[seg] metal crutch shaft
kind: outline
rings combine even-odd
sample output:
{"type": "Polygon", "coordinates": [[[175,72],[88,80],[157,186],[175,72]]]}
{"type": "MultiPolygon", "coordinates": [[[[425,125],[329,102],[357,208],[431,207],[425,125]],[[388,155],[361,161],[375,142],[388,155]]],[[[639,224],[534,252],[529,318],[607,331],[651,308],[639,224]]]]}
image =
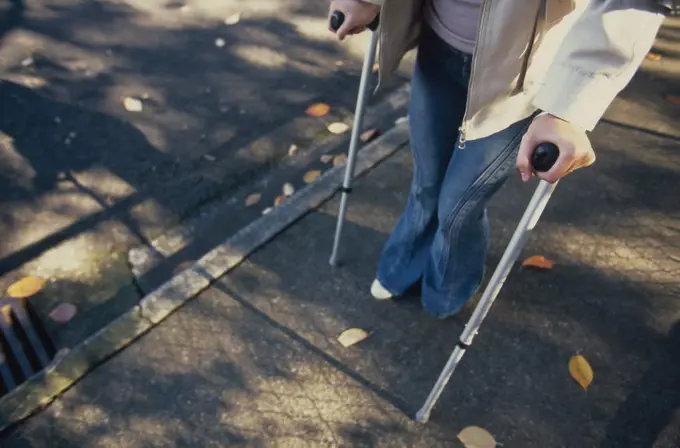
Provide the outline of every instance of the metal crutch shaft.
{"type": "MultiPolygon", "coordinates": [[[[430,412],[443,392],[455,369],[472,342],[501,289],[511,269],[518,257],[530,232],[536,225],[557,183],[552,184],[541,180],[530,201],[509,243],[480,300],[462,333],[459,341],[441,373],[422,408],[416,413],[416,422],[425,423],[429,420],[430,412]]],[[[559,149],[553,144],[546,143],[539,146],[534,153],[532,159],[532,164],[535,170],[541,172],[548,171],[559,157],[559,149]]]]}
{"type": "MultiPolygon", "coordinates": [[[[364,58],[352,130],[350,139],[350,143],[342,189],[341,199],[336,227],[332,252],[329,262],[331,266],[337,266],[340,242],[347,208],[348,196],[351,190],[351,184],[354,172],[357,150],[362,129],[368,91],[370,85],[369,80],[375,58],[377,44],[379,35],[376,31],[378,24],[378,17],[367,27],[373,30],[369,46],[364,58]]],[[[341,12],[335,11],[331,17],[331,28],[336,31],[342,24],[344,17],[341,12]]]]}

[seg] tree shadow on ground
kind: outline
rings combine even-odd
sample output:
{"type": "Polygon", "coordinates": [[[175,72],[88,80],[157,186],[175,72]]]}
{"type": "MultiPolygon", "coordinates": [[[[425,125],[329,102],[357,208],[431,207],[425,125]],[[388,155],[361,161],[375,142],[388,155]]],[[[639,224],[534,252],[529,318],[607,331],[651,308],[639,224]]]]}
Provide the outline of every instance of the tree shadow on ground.
{"type": "MultiPolygon", "coordinates": [[[[0,82],[0,132],[7,137],[0,142],[0,231],[0,273],[18,278],[21,267],[78,238],[87,238],[91,252],[126,251],[130,246],[142,245],[162,231],[200,210],[203,206],[266,172],[286,155],[292,142],[303,148],[314,138],[295,134],[273,141],[262,137],[304,111],[311,102],[326,101],[339,111],[353,109],[360,63],[335,44],[305,35],[292,22],[264,16],[246,17],[232,27],[216,21],[179,26],[175,23],[149,24],[149,16],[127,5],[104,2],[76,2],[66,5],[29,3],[31,18],[19,28],[34,45],[30,48],[31,66],[10,66],[8,80],[0,82]],[[120,103],[125,95],[143,99],[143,112],[128,113],[120,103]],[[43,79],[42,85],[29,88],[19,83],[23,79],[43,79]],[[218,36],[227,42],[221,49],[214,45],[218,36]],[[344,68],[335,66],[337,59],[346,61],[344,68]]],[[[325,6],[299,6],[294,2],[282,2],[280,12],[323,17],[325,6]]],[[[74,299],[81,310],[91,306],[87,295],[74,299]]]]}

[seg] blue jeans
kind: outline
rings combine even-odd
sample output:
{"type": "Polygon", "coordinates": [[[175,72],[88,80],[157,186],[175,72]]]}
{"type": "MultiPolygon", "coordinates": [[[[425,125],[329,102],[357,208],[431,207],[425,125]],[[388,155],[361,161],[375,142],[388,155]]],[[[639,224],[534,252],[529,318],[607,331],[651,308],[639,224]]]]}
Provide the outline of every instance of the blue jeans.
{"type": "Polygon", "coordinates": [[[463,150],[457,147],[458,132],[465,110],[472,55],[455,50],[443,41],[429,28],[424,28],[412,80],[409,117],[414,173],[406,207],[384,248],[378,268],[377,278],[384,288],[396,296],[402,295],[412,286],[422,280],[421,301],[426,311],[442,319],[458,312],[480,287],[484,276],[489,237],[487,203],[506,181],[514,166],[519,143],[532,118],[521,121],[489,137],[466,142],[463,150]]]}

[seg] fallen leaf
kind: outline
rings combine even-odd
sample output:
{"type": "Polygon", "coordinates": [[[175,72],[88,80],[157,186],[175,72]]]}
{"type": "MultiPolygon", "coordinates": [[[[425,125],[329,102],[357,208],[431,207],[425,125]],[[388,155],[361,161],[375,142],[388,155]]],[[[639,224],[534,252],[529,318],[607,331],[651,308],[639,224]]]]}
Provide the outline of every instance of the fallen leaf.
{"type": "Polygon", "coordinates": [[[360,140],[363,142],[367,142],[377,137],[380,133],[381,132],[377,129],[369,129],[371,130],[364,131],[360,136],[360,140]]]}
{"type": "Polygon", "coordinates": [[[329,124],[327,128],[329,132],[330,132],[337,135],[342,134],[349,130],[349,126],[345,123],[339,122],[335,122],[330,124],[329,124]]]}
{"type": "Polygon", "coordinates": [[[143,110],[143,106],[142,102],[138,99],[130,97],[125,97],[123,101],[123,104],[125,109],[130,112],[140,112],[143,110]]]}
{"type": "Polygon", "coordinates": [[[592,368],[586,359],[581,355],[576,355],[571,357],[569,364],[569,371],[573,379],[580,384],[583,389],[586,390],[593,380],[594,374],[592,368]]]}
{"type": "Polygon", "coordinates": [[[535,255],[537,256],[532,256],[524,260],[521,266],[524,267],[531,267],[541,269],[552,269],[554,265],[553,261],[548,259],[541,255],[535,255]]]}
{"type": "Polygon", "coordinates": [[[294,156],[297,153],[298,149],[297,145],[293,144],[289,147],[288,151],[288,155],[290,156],[294,156]]]}
{"type": "Polygon", "coordinates": [[[368,332],[362,329],[358,328],[351,328],[342,332],[338,338],[338,342],[346,348],[360,342],[368,337],[368,332]]]}
{"type": "Polygon", "coordinates": [[[667,95],[666,98],[667,101],[672,103],[680,105],[680,96],[672,95],[667,95]]]}
{"type": "Polygon", "coordinates": [[[303,179],[305,183],[309,184],[313,182],[320,176],[321,172],[318,170],[312,170],[308,172],[304,175],[303,179]]]}
{"type": "Polygon", "coordinates": [[[325,154],[321,156],[320,161],[325,164],[330,163],[333,159],[333,155],[327,154],[325,154]]]}
{"type": "Polygon", "coordinates": [[[71,320],[77,313],[77,309],[75,305],[68,303],[62,303],[55,308],[49,313],[49,317],[56,322],[61,323],[65,323],[71,320]]]}
{"type": "Polygon", "coordinates": [[[245,207],[249,207],[258,203],[261,199],[261,193],[252,193],[246,198],[245,203],[245,207]]]}
{"type": "Polygon", "coordinates": [[[486,430],[477,426],[470,426],[463,429],[457,436],[465,448],[495,448],[497,444],[493,436],[486,430]]]}
{"type": "Polygon", "coordinates": [[[330,106],[324,103],[318,103],[310,106],[306,109],[305,113],[310,116],[315,117],[322,117],[328,114],[330,110],[330,106]]]}
{"type": "Polygon", "coordinates": [[[240,13],[235,13],[237,14],[234,14],[225,19],[224,23],[227,25],[232,25],[236,24],[240,21],[241,15],[240,17],[240,13]]]}
{"type": "Polygon", "coordinates": [[[341,154],[336,156],[333,158],[333,165],[334,167],[341,166],[346,163],[347,157],[345,154],[341,154]]]}
{"type": "Polygon", "coordinates": [[[660,54],[652,52],[650,52],[646,55],[646,59],[652,61],[658,61],[662,59],[662,57],[660,54]]]}
{"type": "Polygon", "coordinates": [[[292,196],[295,192],[295,190],[294,186],[290,183],[285,183],[283,186],[282,191],[283,189],[283,194],[288,197],[292,196]]]}
{"type": "Polygon", "coordinates": [[[217,38],[215,41],[215,46],[219,48],[221,48],[225,46],[226,45],[226,41],[222,38],[217,38]]]}
{"type": "Polygon", "coordinates": [[[41,290],[45,283],[45,280],[39,277],[33,276],[27,276],[9,286],[7,290],[7,293],[10,297],[19,299],[26,298],[34,295],[41,290]]]}
{"type": "Polygon", "coordinates": [[[287,198],[285,195],[280,195],[276,197],[274,202],[274,206],[278,206],[282,204],[287,198]]]}

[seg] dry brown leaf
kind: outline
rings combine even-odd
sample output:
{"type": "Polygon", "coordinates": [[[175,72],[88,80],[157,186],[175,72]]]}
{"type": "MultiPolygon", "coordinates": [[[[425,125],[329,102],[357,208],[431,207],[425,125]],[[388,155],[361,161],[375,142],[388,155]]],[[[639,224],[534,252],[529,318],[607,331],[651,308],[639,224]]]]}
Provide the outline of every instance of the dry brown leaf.
{"type": "Polygon", "coordinates": [[[482,428],[477,426],[470,426],[463,429],[457,436],[465,448],[495,448],[497,444],[493,436],[489,432],[482,428]]]}
{"type": "Polygon", "coordinates": [[[320,161],[325,164],[329,163],[333,160],[333,156],[329,154],[325,154],[321,156],[320,161]]]}
{"type": "Polygon", "coordinates": [[[55,308],[49,313],[49,317],[56,322],[61,323],[65,323],[71,320],[77,313],[77,309],[75,305],[68,303],[62,303],[55,308]]]}
{"type": "Polygon", "coordinates": [[[346,163],[347,157],[345,154],[341,154],[336,156],[333,158],[333,166],[335,167],[344,165],[346,163]]]}
{"type": "Polygon", "coordinates": [[[336,122],[329,124],[327,128],[330,133],[338,135],[346,132],[349,130],[349,126],[345,123],[341,122],[336,122]]]}
{"type": "Polygon", "coordinates": [[[367,142],[376,138],[380,133],[381,132],[377,129],[369,129],[371,130],[364,131],[360,136],[361,141],[363,142],[367,142]]]}
{"type": "Polygon", "coordinates": [[[318,103],[310,106],[306,109],[305,113],[310,116],[315,117],[322,117],[328,114],[330,110],[330,106],[324,103],[318,103]]]}
{"type": "Polygon", "coordinates": [[[346,348],[360,342],[368,337],[368,332],[362,329],[358,328],[351,328],[342,332],[338,338],[338,342],[346,348]]]}
{"type": "Polygon", "coordinates": [[[309,184],[313,182],[320,176],[321,172],[318,170],[312,170],[308,172],[304,175],[303,179],[305,183],[309,184]]]}
{"type": "Polygon", "coordinates": [[[32,296],[39,292],[43,287],[45,283],[45,280],[39,277],[33,276],[27,276],[9,286],[7,290],[9,297],[20,299],[32,296]]]}
{"type": "Polygon", "coordinates": [[[593,380],[594,374],[592,368],[586,359],[581,355],[576,355],[571,357],[569,364],[569,371],[573,379],[580,384],[583,389],[586,390],[593,380]]]}
{"type": "Polygon", "coordinates": [[[536,255],[528,258],[524,260],[521,266],[524,267],[531,267],[539,269],[552,269],[554,265],[553,261],[548,259],[541,255],[536,255]]]}
{"type": "Polygon", "coordinates": [[[280,195],[276,197],[274,202],[274,206],[278,206],[282,204],[287,198],[285,195],[280,195]]]}
{"type": "Polygon", "coordinates": [[[680,105],[680,96],[672,95],[667,95],[666,98],[667,101],[672,103],[680,105]]]}
{"type": "Polygon", "coordinates": [[[252,193],[246,198],[245,203],[245,207],[249,207],[258,203],[261,199],[261,193],[252,193]]]}
{"type": "Polygon", "coordinates": [[[283,186],[282,190],[284,195],[288,197],[292,196],[295,192],[295,190],[294,186],[290,183],[285,183],[283,186]]]}
{"type": "Polygon", "coordinates": [[[652,52],[650,52],[646,55],[646,59],[652,61],[658,61],[662,59],[662,57],[660,54],[652,52]]]}

